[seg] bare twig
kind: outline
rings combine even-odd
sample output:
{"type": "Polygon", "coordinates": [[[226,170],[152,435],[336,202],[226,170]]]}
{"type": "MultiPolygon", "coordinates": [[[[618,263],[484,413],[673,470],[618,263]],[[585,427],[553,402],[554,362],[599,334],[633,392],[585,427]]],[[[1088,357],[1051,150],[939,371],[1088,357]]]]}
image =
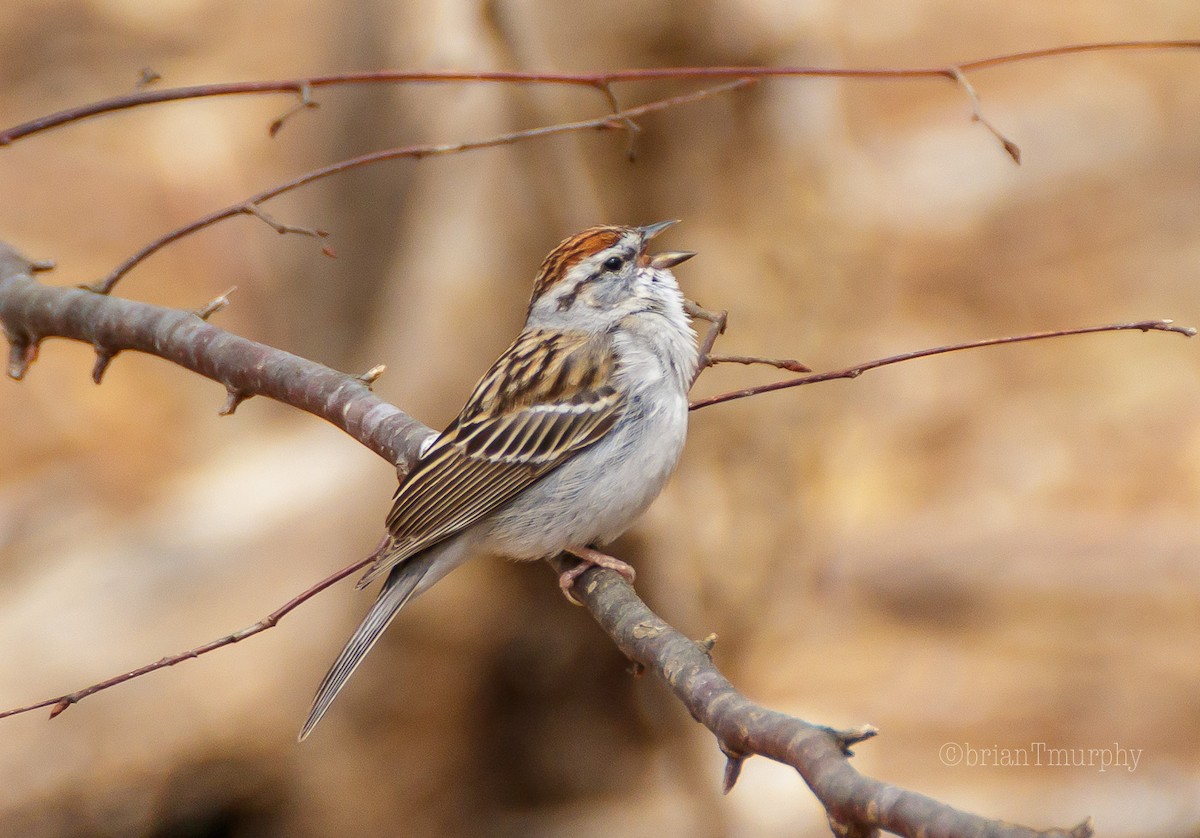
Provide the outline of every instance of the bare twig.
{"type": "Polygon", "coordinates": [[[758,356],[730,355],[721,355],[709,353],[706,357],[707,366],[713,366],[723,363],[747,365],[765,365],[797,373],[807,373],[812,372],[811,368],[796,360],[758,356]]]}
{"type": "Polygon", "coordinates": [[[867,362],[839,370],[800,377],[724,393],[690,402],[690,409],[694,410],[760,394],[830,380],[856,378],[864,372],[881,367],[914,359],[968,349],[1074,335],[1114,331],[1158,331],[1175,333],[1190,337],[1196,334],[1195,328],[1177,326],[1170,320],[1148,320],[1134,322],[1049,331],[973,341],[914,351],[867,362]]]}
{"type": "Polygon", "coordinates": [[[248,201],[241,208],[241,212],[258,218],[281,235],[294,234],[317,238],[324,238],[330,234],[324,230],[291,225],[280,222],[263,210],[256,202],[248,201]]]}
{"type": "Polygon", "coordinates": [[[693,385],[700,375],[709,365],[710,353],[717,339],[726,329],[728,318],[728,312],[723,310],[715,312],[705,309],[696,302],[685,299],[685,311],[691,318],[706,320],[710,325],[700,343],[698,351],[698,364],[692,378],[693,385]]]}
{"type": "Polygon", "coordinates": [[[953,67],[953,71],[955,80],[968,96],[972,109],[972,120],[980,123],[999,140],[1004,149],[1015,163],[1019,165],[1021,161],[1021,154],[1019,146],[999,131],[983,114],[979,98],[973,87],[959,67],[953,67]]]}
{"type": "Polygon", "coordinates": [[[50,707],[50,719],[54,718],[71,706],[94,694],[150,673],[185,661],[233,644],[273,627],[285,616],[301,604],[342,579],[363,568],[376,557],[372,555],[345,567],[315,584],[257,622],[217,639],[102,681],[71,693],[43,700],[33,704],[0,712],[0,719],[44,708],[50,707]]]}
{"type": "Polygon", "coordinates": [[[298,91],[298,102],[273,121],[268,128],[269,137],[275,137],[287,121],[296,114],[305,110],[318,108],[319,104],[312,99],[312,92],[311,85],[302,82],[298,91]]]}
{"type": "Polygon", "coordinates": [[[495,83],[575,86],[600,90],[617,83],[657,80],[703,80],[817,77],[863,79],[946,78],[957,82],[958,75],[1033,60],[1091,52],[1132,51],[1200,48],[1200,39],[1166,39],[1085,43],[1010,53],[943,66],[907,68],[856,68],[731,66],[644,68],[598,73],[488,72],[431,71],[427,72],[389,71],[337,74],[295,79],[203,85],[161,90],[145,90],[45,115],[0,132],[0,146],[55,127],[110,112],[167,101],[231,95],[256,95],[288,92],[303,96],[305,90],[366,83],[417,84],[444,83],[495,83]]]}
{"type": "Polygon", "coordinates": [[[531,139],[582,131],[624,129],[624,120],[698,101],[745,86],[752,82],[736,81],[730,83],[651,102],[597,118],[506,133],[481,140],[442,144],[421,144],[377,151],[334,163],[306,173],[197,219],[152,241],[122,262],[105,277],[88,287],[99,294],[109,294],[123,276],[147,258],[167,245],[227,218],[242,214],[251,214],[263,219],[279,232],[297,232],[318,236],[326,235],[321,231],[280,225],[262,212],[260,205],[266,201],[321,179],[381,161],[406,158],[419,159],[511,144],[531,139]]]}
{"type": "Polygon", "coordinates": [[[634,162],[636,158],[636,140],[641,128],[631,117],[622,115],[621,107],[610,83],[605,82],[598,86],[604,94],[615,117],[621,120],[627,130],[627,138],[626,157],[629,162],[634,162]]]}

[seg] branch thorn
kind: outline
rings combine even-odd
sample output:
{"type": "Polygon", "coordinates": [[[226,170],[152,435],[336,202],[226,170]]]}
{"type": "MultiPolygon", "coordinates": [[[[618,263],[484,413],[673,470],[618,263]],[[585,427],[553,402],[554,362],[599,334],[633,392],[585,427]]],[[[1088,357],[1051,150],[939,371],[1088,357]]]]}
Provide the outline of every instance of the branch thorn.
{"type": "Polygon", "coordinates": [[[56,263],[51,259],[41,259],[39,260],[34,260],[29,263],[29,269],[33,272],[47,272],[55,269],[56,263]]]}
{"type": "Polygon", "coordinates": [[[31,365],[37,358],[39,346],[39,341],[11,340],[10,345],[10,355],[8,373],[11,378],[18,381],[22,380],[31,365]]]}
{"type": "Polygon", "coordinates": [[[372,385],[386,372],[387,367],[383,364],[377,364],[365,372],[353,377],[357,380],[363,383],[368,389],[372,389],[372,385]]]}
{"type": "Polygon", "coordinates": [[[1073,838],[1091,838],[1094,833],[1094,820],[1089,816],[1082,822],[1070,830],[1069,835],[1073,838]]]}
{"type": "Polygon", "coordinates": [[[230,304],[229,297],[233,292],[237,290],[237,286],[232,286],[207,304],[194,312],[198,318],[206,321],[213,315],[224,309],[230,304]]]}
{"type": "Polygon", "coordinates": [[[865,724],[852,728],[840,730],[826,727],[825,730],[836,739],[843,754],[848,757],[854,756],[851,746],[875,737],[879,732],[878,728],[865,724]]]}
{"type": "Polygon", "coordinates": [[[135,84],[135,90],[141,90],[159,81],[163,78],[161,74],[149,67],[143,67],[139,72],[138,79],[135,84]]]}
{"type": "Polygon", "coordinates": [[[227,387],[227,398],[220,410],[218,411],[218,415],[225,416],[233,414],[241,403],[252,396],[254,394],[227,387]]]}
{"type": "Polygon", "coordinates": [[[723,776],[722,787],[722,794],[727,795],[731,792],[740,776],[741,771],[747,755],[735,752],[722,743],[720,747],[726,758],[726,763],[723,776]]]}
{"type": "Polygon", "coordinates": [[[95,384],[99,385],[112,359],[116,356],[117,352],[109,349],[101,345],[93,345],[96,357],[92,372],[92,378],[95,384]]]}

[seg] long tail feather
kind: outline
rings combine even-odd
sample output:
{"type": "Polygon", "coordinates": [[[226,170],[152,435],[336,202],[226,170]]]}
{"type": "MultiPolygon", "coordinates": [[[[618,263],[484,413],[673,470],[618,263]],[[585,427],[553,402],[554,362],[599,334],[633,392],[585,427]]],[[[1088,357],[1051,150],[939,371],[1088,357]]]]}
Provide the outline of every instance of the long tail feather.
{"type": "Polygon", "coordinates": [[[393,569],[385,583],[376,601],[338,656],[318,688],[310,713],[297,738],[302,741],[310,734],[363,659],[404,605],[411,599],[419,584],[431,568],[433,556],[423,555],[414,558],[393,569]]]}

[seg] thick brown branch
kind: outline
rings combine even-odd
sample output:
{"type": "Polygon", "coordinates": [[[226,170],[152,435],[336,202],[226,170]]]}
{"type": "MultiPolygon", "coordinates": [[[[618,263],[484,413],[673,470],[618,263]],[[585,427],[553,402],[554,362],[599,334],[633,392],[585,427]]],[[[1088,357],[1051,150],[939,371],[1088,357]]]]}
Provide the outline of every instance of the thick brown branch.
{"type": "Polygon", "coordinates": [[[42,340],[51,337],[64,337],[89,343],[105,361],[123,350],[136,350],[161,357],[224,385],[230,393],[239,393],[239,401],[254,395],[266,396],[324,418],[393,463],[407,461],[430,430],[406,414],[375,396],[361,380],[280,350],[233,335],[209,323],[196,314],[97,294],[85,289],[44,286],[33,277],[28,261],[0,242],[0,321],[10,344],[10,376],[19,379],[25,374],[42,340]]]}
{"type": "MultiPolygon", "coordinates": [[[[1080,838],[1092,835],[1090,820],[1070,830],[1050,830],[1042,832],[965,813],[923,795],[862,776],[848,763],[846,746],[871,733],[840,732],[765,708],[747,699],[718,671],[704,645],[687,638],[653,613],[618,574],[599,568],[588,568],[576,583],[574,593],[625,655],[659,676],[699,722],[713,732],[722,750],[736,759],[755,754],[795,767],[835,821],[861,828],[878,828],[908,836],[976,836],[982,838],[1053,836],[1080,838]]],[[[567,566],[559,560],[553,564],[560,573],[567,566]]]]}

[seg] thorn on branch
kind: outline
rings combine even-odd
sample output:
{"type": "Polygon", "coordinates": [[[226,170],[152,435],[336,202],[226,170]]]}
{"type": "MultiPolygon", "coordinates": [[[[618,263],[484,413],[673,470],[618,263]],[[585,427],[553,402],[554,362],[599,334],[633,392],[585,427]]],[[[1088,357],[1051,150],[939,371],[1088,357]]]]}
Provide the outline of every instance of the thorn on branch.
{"type": "Polygon", "coordinates": [[[872,826],[855,822],[842,821],[833,814],[827,811],[826,813],[831,833],[838,838],[876,838],[880,834],[878,829],[872,826]]]}
{"type": "Polygon", "coordinates": [[[237,286],[232,286],[207,304],[194,312],[199,319],[207,321],[213,315],[224,309],[230,304],[229,297],[233,292],[237,290],[237,286]]]}
{"type": "Polygon", "coordinates": [[[1070,830],[1069,834],[1070,838],[1092,838],[1094,831],[1094,820],[1089,816],[1082,822],[1070,830]]]}
{"type": "Polygon", "coordinates": [[[102,379],[112,359],[116,356],[117,352],[109,349],[101,345],[93,345],[96,357],[92,372],[92,379],[96,385],[101,384],[102,379]]]}
{"type": "Polygon", "coordinates": [[[1021,152],[1019,146],[1002,133],[983,115],[979,98],[975,90],[959,67],[950,68],[951,77],[966,93],[970,101],[972,109],[972,121],[978,122],[986,128],[1002,145],[1005,151],[1016,164],[1021,164],[1021,152]]]}
{"type": "Polygon", "coordinates": [[[274,138],[283,127],[286,122],[297,113],[307,109],[314,109],[319,107],[319,103],[312,100],[311,95],[311,87],[308,82],[302,82],[297,89],[299,101],[270,123],[268,130],[270,137],[274,138]]]}
{"type": "Polygon", "coordinates": [[[722,787],[722,794],[727,795],[731,792],[740,776],[743,765],[748,756],[734,751],[722,743],[720,747],[726,758],[726,763],[723,776],[722,787]]]}
{"type": "Polygon", "coordinates": [[[88,291],[103,296],[108,296],[115,284],[111,277],[106,277],[105,279],[97,280],[91,283],[84,283],[76,286],[82,290],[88,291]]]}
{"type": "Polygon", "coordinates": [[[53,259],[41,259],[39,260],[34,260],[28,263],[30,271],[35,273],[55,270],[56,264],[53,259]]]}
{"type": "Polygon", "coordinates": [[[715,633],[709,633],[704,639],[697,641],[697,645],[701,648],[705,655],[711,659],[711,654],[714,647],[718,640],[718,635],[715,633]]]}
{"type": "Polygon", "coordinates": [[[135,90],[141,90],[159,81],[163,78],[158,72],[148,67],[143,67],[139,72],[138,79],[135,84],[135,90]]]}
{"type": "Polygon", "coordinates": [[[386,372],[387,368],[385,364],[377,364],[365,372],[353,377],[357,380],[361,382],[369,389],[373,389],[373,384],[386,372]]]}
{"type": "Polygon", "coordinates": [[[851,746],[855,745],[878,735],[879,731],[875,726],[865,724],[852,728],[840,730],[829,728],[824,729],[836,739],[844,756],[850,757],[854,756],[851,746]]]}
{"type": "Polygon", "coordinates": [[[232,415],[240,404],[252,396],[254,394],[227,387],[227,398],[217,415],[223,416],[232,415]]]}
{"type": "Polygon", "coordinates": [[[13,380],[21,381],[32,363],[36,360],[39,349],[39,340],[10,340],[10,356],[8,370],[8,374],[13,380]]]}

